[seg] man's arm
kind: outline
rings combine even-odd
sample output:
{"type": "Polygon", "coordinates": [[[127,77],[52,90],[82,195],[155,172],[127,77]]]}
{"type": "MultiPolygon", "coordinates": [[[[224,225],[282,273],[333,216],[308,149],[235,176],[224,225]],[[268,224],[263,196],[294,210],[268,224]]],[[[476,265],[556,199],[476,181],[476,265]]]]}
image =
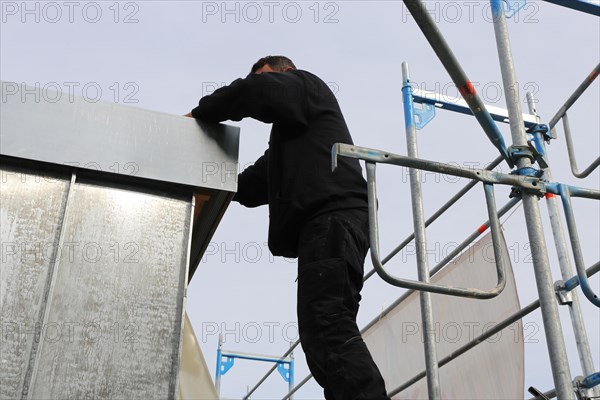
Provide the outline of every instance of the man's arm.
{"type": "Polygon", "coordinates": [[[237,79],[229,85],[218,89],[213,93],[200,99],[198,106],[192,110],[191,115],[195,118],[207,121],[220,122],[227,120],[238,121],[246,117],[250,117],[266,123],[281,122],[291,124],[308,125],[306,86],[301,76],[292,72],[252,74],[243,79],[237,79]]]}
{"type": "Polygon", "coordinates": [[[232,199],[247,207],[257,207],[268,203],[267,176],[268,154],[268,149],[254,164],[246,168],[243,172],[238,175],[238,191],[232,199]]]}

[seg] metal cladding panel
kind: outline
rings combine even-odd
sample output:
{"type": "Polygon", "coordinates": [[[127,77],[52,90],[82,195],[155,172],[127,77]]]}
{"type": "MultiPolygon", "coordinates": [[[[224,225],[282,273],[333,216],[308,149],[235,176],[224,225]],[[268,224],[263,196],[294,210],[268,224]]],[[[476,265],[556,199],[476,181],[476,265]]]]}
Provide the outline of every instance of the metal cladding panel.
{"type": "Polygon", "coordinates": [[[20,398],[35,340],[36,325],[45,301],[44,296],[57,248],[62,220],[69,186],[69,179],[63,177],[32,175],[17,169],[2,168],[0,186],[0,232],[1,241],[0,282],[0,353],[0,399],[20,398]]]}
{"type": "MultiPolygon", "coordinates": [[[[443,399],[514,399],[523,398],[524,377],[524,344],[522,324],[518,321],[440,368],[440,383],[443,399]]],[[[425,369],[421,319],[418,293],[414,292],[364,333],[363,337],[383,375],[388,390],[395,389],[425,369]]],[[[505,290],[494,299],[482,300],[432,294],[438,360],[442,359],[513,314],[520,309],[512,268],[508,262],[509,257],[503,237],[503,258],[507,261],[505,290]]],[[[495,261],[491,236],[488,234],[432,278],[432,282],[453,286],[489,289],[496,285],[495,261]]],[[[427,399],[427,384],[424,378],[392,398],[396,399],[427,399]]]]}
{"type": "Polygon", "coordinates": [[[176,394],[183,313],[186,285],[192,210],[191,199],[179,199],[148,191],[143,192],[86,183],[76,183],[69,197],[64,225],[63,243],[50,290],[41,338],[28,396],[35,399],[62,398],[145,399],[174,398],[176,394]]]}
{"type": "Polygon", "coordinates": [[[117,173],[167,182],[232,192],[237,191],[237,167],[239,140],[239,128],[220,124],[202,124],[195,119],[106,102],[90,102],[67,93],[57,94],[52,101],[23,101],[21,95],[15,95],[12,89],[20,87],[17,83],[0,81],[1,86],[2,108],[0,115],[0,154],[19,158],[117,173]]]}

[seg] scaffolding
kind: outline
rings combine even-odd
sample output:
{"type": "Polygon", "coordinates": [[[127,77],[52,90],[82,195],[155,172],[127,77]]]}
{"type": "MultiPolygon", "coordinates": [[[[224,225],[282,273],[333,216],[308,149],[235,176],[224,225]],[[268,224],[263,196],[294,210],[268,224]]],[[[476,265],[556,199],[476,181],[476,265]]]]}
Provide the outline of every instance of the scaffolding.
{"type": "MultiPolygon", "coordinates": [[[[403,64],[403,97],[408,156],[353,145],[335,144],[332,150],[332,169],[336,167],[338,157],[350,157],[365,161],[369,194],[369,208],[371,255],[374,268],[365,275],[365,281],[376,273],[386,282],[409,290],[373,321],[362,329],[363,333],[415,290],[419,292],[424,335],[425,369],[398,387],[391,389],[388,394],[393,396],[426,377],[429,399],[441,399],[439,368],[527,315],[540,308],[546,337],[554,388],[544,393],[533,387],[528,390],[535,398],[584,399],[599,396],[600,372],[595,370],[576,287],[580,286],[587,300],[600,308],[600,300],[587,279],[600,270],[600,261],[587,268],[584,262],[571,202],[572,197],[600,200],[600,190],[577,187],[553,181],[545,144],[557,138],[555,127],[562,119],[572,173],[577,179],[586,177],[600,166],[600,156],[581,172],[577,166],[567,111],[598,76],[600,64],[596,66],[548,123],[543,125],[536,109],[533,93],[527,93],[528,114],[522,114],[506,20],[522,7],[526,1],[490,0],[507,110],[486,106],[479,96],[421,0],[403,0],[405,4],[464,99],[443,99],[435,93],[412,89],[407,62],[403,64]],[[482,299],[496,296],[503,290],[505,283],[504,261],[499,251],[500,219],[518,203],[523,205],[537,288],[539,298],[442,359],[438,359],[430,293],[482,299]],[[486,169],[465,168],[418,158],[416,130],[424,127],[435,116],[435,108],[473,115],[500,154],[486,169]],[[378,163],[409,167],[414,232],[384,258],[380,257],[376,191],[376,167],[378,163]],[[432,269],[428,267],[425,229],[481,181],[484,190],[489,220],[468,237],[432,269]],[[490,291],[452,287],[430,283],[430,279],[489,228],[491,232],[496,263],[497,286],[490,291]],[[471,180],[431,216],[425,220],[419,171],[428,171],[466,178],[471,180]],[[383,266],[413,241],[416,247],[418,280],[409,280],[390,275],[383,266]],[[570,371],[559,313],[559,305],[568,306],[583,376],[573,377],[570,371]],[[539,204],[542,196],[546,203],[561,272],[561,280],[553,282],[539,204]],[[494,185],[510,185],[512,198],[498,210],[495,203],[494,185]],[[569,257],[566,237],[560,218],[558,196],[562,204],[576,272],[575,274],[569,257]],[[496,122],[509,123],[513,145],[507,148],[496,122]],[[505,161],[513,171],[509,174],[495,172],[494,168],[505,161]]],[[[585,1],[543,0],[551,3],[600,17],[600,6],[585,1]]],[[[249,390],[244,400],[248,399],[277,367],[273,366],[257,384],[249,390]]],[[[308,374],[283,399],[288,399],[313,377],[308,374]]],[[[280,358],[288,357],[297,345],[297,340],[280,358]]]]}
{"type": "Polygon", "coordinates": [[[256,354],[252,354],[223,349],[222,346],[223,342],[222,335],[219,335],[217,354],[217,364],[215,376],[215,386],[218,394],[220,395],[221,377],[227,373],[234,365],[235,359],[247,360],[274,363],[281,376],[288,385],[288,389],[292,390],[294,386],[294,358],[292,352],[289,356],[281,357],[276,357],[268,355],[256,354]]]}

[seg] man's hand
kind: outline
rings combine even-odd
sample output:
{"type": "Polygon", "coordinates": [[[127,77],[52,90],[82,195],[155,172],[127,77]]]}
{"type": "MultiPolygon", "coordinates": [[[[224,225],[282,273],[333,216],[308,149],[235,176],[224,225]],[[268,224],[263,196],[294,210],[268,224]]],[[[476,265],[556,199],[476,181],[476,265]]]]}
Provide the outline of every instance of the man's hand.
{"type": "Polygon", "coordinates": [[[190,113],[183,115],[186,117],[195,118],[193,117],[191,112],[188,112],[190,113]]]}

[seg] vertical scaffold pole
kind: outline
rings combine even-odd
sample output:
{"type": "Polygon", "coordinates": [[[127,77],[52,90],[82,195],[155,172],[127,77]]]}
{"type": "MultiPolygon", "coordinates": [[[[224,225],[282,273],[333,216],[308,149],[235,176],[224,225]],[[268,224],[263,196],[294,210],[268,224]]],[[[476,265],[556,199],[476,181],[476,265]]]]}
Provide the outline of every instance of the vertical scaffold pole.
{"type": "MultiPolygon", "coordinates": [[[[577,292],[573,290],[571,293],[571,301],[568,305],[581,367],[584,376],[589,376],[595,372],[591,351],[577,292]]],[[[570,261],[564,228],[561,222],[559,210],[555,195],[549,193],[545,196],[555,245],[562,277],[565,282],[574,275],[570,261]]],[[[536,100],[531,92],[527,92],[527,101],[530,114],[535,116],[538,123],[540,123],[540,119],[535,105],[536,100]]],[[[543,153],[548,161],[548,156],[543,138],[539,138],[536,142],[540,143],[542,147],[543,153]]],[[[553,181],[550,166],[545,171],[547,180],[553,181]]],[[[600,389],[594,388],[591,393],[595,396],[600,396],[600,389]]],[[[534,135],[541,135],[541,133],[534,133],[534,135]]]]}
{"type": "Polygon", "coordinates": [[[215,383],[215,387],[218,395],[220,396],[221,377],[222,365],[222,337],[220,333],[219,335],[218,341],[217,358],[216,362],[217,364],[216,368],[215,383]]]}
{"type": "MultiPolygon", "coordinates": [[[[423,326],[423,335],[429,399],[441,399],[441,391],[437,355],[431,296],[430,292],[420,291],[420,298],[421,314],[423,326]]],[[[411,168],[409,171],[416,253],[419,280],[428,283],[430,279],[426,246],[425,223],[419,170],[411,168]]],[[[402,89],[403,97],[408,156],[414,158],[418,157],[416,129],[414,118],[414,107],[408,67],[408,63],[402,62],[403,85],[402,89]]]]}
{"type": "MultiPolygon", "coordinates": [[[[290,355],[289,375],[288,386],[289,393],[293,390],[295,382],[294,381],[294,364],[295,366],[294,356],[292,352],[290,355]]],[[[290,400],[294,400],[293,394],[292,396],[288,397],[290,400]]],[[[292,343],[290,343],[290,348],[292,348],[292,343]]]]}
{"type": "MultiPolygon", "coordinates": [[[[543,322],[554,383],[559,399],[575,399],[565,345],[559,317],[546,245],[537,196],[523,191],[522,198],[528,235],[530,243],[537,288],[540,300],[543,322]]],[[[527,145],[520,105],[518,85],[516,79],[508,34],[506,21],[500,0],[491,0],[492,14],[504,89],[509,117],[513,145],[522,146],[527,145]]],[[[532,161],[527,157],[520,157],[515,161],[518,169],[530,167],[532,161]]]]}

